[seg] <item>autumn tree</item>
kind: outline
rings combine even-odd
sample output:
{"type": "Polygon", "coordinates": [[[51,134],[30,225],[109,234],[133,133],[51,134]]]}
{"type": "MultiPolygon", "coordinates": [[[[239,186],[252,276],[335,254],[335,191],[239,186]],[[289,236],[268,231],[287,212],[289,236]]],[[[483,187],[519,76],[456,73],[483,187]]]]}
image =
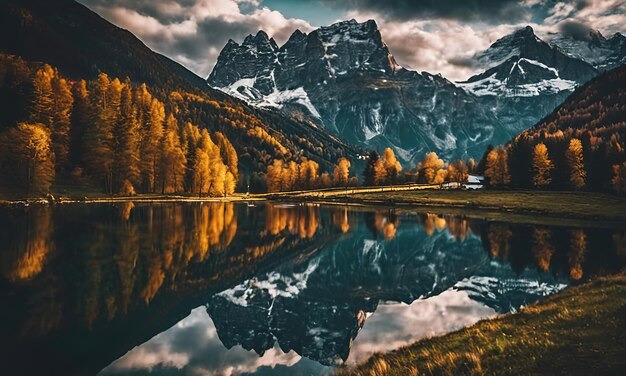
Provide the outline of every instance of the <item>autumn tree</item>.
{"type": "Polygon", "coordinates": [[[303,158],[298,168],[298,187],[305,189],[312,189],[317,187],[319,180],[319,164],[315,161],[303,158]]]}
{"type": "Polygon", "coordinates": [[[201,195],[209,190],[211,182],[210,153],[212,145],[208,132],[203,129],[195,154],[193,169],[193,191],[201,195]]]}
{"type": "Polygon", "coordinates": [[[183,188],[183,183],[186,165],[186,159],[181,146],[179,135],[179,129],[177,121],[171,113],[166,120],[165,131],[161,148],[162,153],[160,169],[161,187],[161,193],[169,193],[181,191],[183,188]]]}
{"type": "Polygon", "coordinates": [[[232,144],[225,135],[221,132],[216,132],[215,135],[217,145],[220,150],[223,162],[228,167],[228,171],[232,174],[233,179],[236,181],[239,179],[238,162],[238,156],[236,151],[232,144]]]}
{"type": "Polygon", "coordinates": [[[48,129],[52,129],[53,113],[53,96],[52,81],[55,75],[53,68],[46,64],[44,66],[36,71],[32,84],[33,86],[32,97],[30,107],[29,121],[32,123],[37,123],[42,125],[48,129]]]}
{"type": "Polygon", "coordinates": [[[69,156],[71,163],[75,166],[83,165],[83,158],[84,139],[85,133],[92,118],[89,94],[86,81],[84,80],[80,80],[73,85],[72,90],[73,102],[74,100],[71,116],[71,120],[69,156]]]}
{"type": "Polygon", "coordinates": [[[510,183],[511,179],[508,166],[508,155],[506,149],[499,145],[497,148],[492,150],[487,154],[486,158],[485,175],[489,180],[489,185],[496,187],[506,186],[510,183]]]}
{"type": "Polygon", "coordinates": [[[121,96],[121,83],[117,80],[114,88],[111,81],[107,75],[102,72],[94,84],[91,97],[91,118],[87,129],[84,136],[84,145],[85,153],[84,158],[86,165],[92,176],[103,182],[106,191],[112,193],[113,185],[112,179],[114,158],[113,132],[117,117],[121,96]]]}
{"type": "Polygon", "coordinates": [[[572,188],[579,190],[585,188],[586,182],[586,173],[583,158],[583,147],[580,140],[574,138],[570,140],[568,148],[566,151],[566,159],[569,175],[569,181],[572,188]]]}
{"type": "Polygon", "coordinates": [[[434,152],[430,152],[425,155],[421,162],[418,163],[418,182],[428,184],[438,184],[443,183],[445,178],[444,161],[438,157],[438,155],[434,152]]]}
{"type": "Polygon", "coordinates": [[[5,146],[8,148],[7,157],[10,163],[10,167],[16,172],[11,177],[16,182],[15,186],[25,190],[27,194],[34,193],[44,193],[48,192],[55,176],[54,161],[54,155],[50,132],[44,125],[38,124],[20,123],[17,127],[10,129],[8,133],[5,146]]]}
{"type": "Polygon", "coordinates": [[[399,175],[402,169],[401,165],[397,159],[394,152],[391,148],[386,148],[383,153],[383,158],[382,156],[384,171],[385,171],[384,182],[389,184],[393,184],[397,183],[399,175]]]}
{"type": "Polygon", "coordinates": [[[351,166],[350,161],[346,158],[339,158],[338,162],[333,171],[333,185],[340,187],[344,187],[348,185],[349,181],[349,170],[351,166]]]}
{"type": "Polygon", "coordinates": [[[552,180],[551,177],[551,172],[554,167],[553,162],[549,159],[547,147],[542,143],[538,143],[535,147],[533,153],[533,160],[532,164],[534,173],[533,180],[534,187],[543,188],[549,186],[552,180]]]}
{"type": "Polygon", "coordinates": [[[142,124],[143,128],[142,133],[140,169],[141,168],[144,190],[150,192],[155,192],[161,152],[160,148],[163,135],[163,125],[165,118],[165,111],[163,103],[152,97],[147,113],[144,107],[144,115],[145,123],[142,124]]]}
{"type": "Polygon", "coordinates": [[[125,83],[121,91],[120,114],[115,131],[115,168],[119,176],[120,192],[125,193],[134,192],[139,183],[140,172],[139,168],[140,154],[139,150],[141,131],[136,107],[133,103],[132,91],[130,87],[130,83],[125,83]]]}
{"type": "Polygon", "coordinates": [[[283,185],[282,181],[284,177],[283,166],[283,161],[279,159],[275,159],[272,164],[273,165],[268,166],[266,177],[267,188],[269,192],[277,192],[282,190],[283,185]]]}
{"type": "Polygon", "coordinates": [[[464,161],[460,160],[455,160],[448,165],[447,172],[447,177],[448,181],[453,182],[461,183],[467,181],[468,177],[468,169],[467,165],[464,161]]]}
{"type": "Polygon", "coordinates": [[[70,143],[71,113],[74,100],[72,94],[70,86],[65,79],[55,74],[51,81],[52,93],[52,122],[51,126],[53,149],[54,149],[57,171],[69,167],[69,151],[70,143]]]}

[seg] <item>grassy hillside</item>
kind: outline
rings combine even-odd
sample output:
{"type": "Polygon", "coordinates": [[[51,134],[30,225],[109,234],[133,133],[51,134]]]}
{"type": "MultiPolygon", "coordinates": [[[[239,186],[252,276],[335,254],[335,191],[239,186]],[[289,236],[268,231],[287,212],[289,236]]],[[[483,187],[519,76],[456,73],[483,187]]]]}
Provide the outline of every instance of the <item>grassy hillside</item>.
{"type": "Polygon", "coordinates": [[[368,375],[517,375],[545,374],[590,375],[594,374],[613,375],[621,374],[626,368],[626,274],[611,277],[601,278],[588,284],[572,288],[524,309],[518,314],[511,314],[480,322],[473,326],[444,336],[421,341],[388,354],[375,355],[365,363],[353,369],[344,369],[339,374],[368,375]]]}

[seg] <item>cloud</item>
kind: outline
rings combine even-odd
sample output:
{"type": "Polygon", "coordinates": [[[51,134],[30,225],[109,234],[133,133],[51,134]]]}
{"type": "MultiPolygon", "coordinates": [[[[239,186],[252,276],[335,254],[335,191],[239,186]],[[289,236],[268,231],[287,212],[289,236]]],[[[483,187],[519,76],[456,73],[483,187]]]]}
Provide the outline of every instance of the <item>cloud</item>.
{"type": "Polygon", "coordinates": [[[568,20],[564,22],[560,23],[558,27],[561,34],[571,37],[577,40],[582,40],[586,41],[590,40],[590,32],[592,28],[585,24],[581,22],[568,20]]]}
{"type": "MultiPolygon", "coordinates": [[[[347,0],[342,2],[327,0],[307,0],[319,5],[320,12],[341,9],[342,19],[354,18],[360,21],[375,19],[380,27],[383,38],[398,61],[403,65],[417,70],[441,74],[453,81],[464,80],[478,72],[471,59],[474,54],[487,48],[497,39],[521,27],[531,25],[540,37],[548,39],[557,31],[584,39],[592,27],[607,35],[623,31],[626,24],[626,3],[622,0],[588,0],[566,1],[544,0],[469,0],[461,2],[449,0],[414,1],[410,0],[347,0]]],[[[80,0],[110,21],[134,33],[151,48],[181,63],[202,77],[207,77],[214,65],[221,50],[230,38],[240,43],[248,34],[253,34],[262,29],[280,44],[284,43],[296,28],[308,33],[314,28],[306,18],[314,18],[310,7],[298,14],[302,18],[288,18],[278,9],[271,9],[265,4],[276,4],[279,9],[281,2],[260,0],[80,0]]]]}
{"type": "Polygon", "coordinates": [[[264,30],[280,44],[285,42],[293,31],[298,28],[306,32],[314,29],[306,20],[283,17],[281,13],[263,6],[259,0],[167,0],[163,1],[139,0],[80,0],[86,5],[113,23],[132,32],[151,48],[181,63],[202,77],[207,77],[214,65],[221,50],[230,38],[240,42],[249,34],[255,34],[259,30],[264,30]]]}
{"type": "Polygon", "coordinates": [[[517,22],[530,19],[529,7],[523,1],[515,0],[466,0],[462,1],[452,0],[423,0],[419,1],[409,0],[348,0],[338,3],[331,0],[326,0],[327,3],[342,7],[349,11],[374,12],[390,20],[404,21],[418,19],[440,19],[470,21],[491,21],[497,23],[509,21],[517,22]]]}
{"type": "MultiPolygon", "coordinates": [[[[400,17],[393,11],[386,11],[388,5],[400,3],[396,1],[380,2],[370,6],[368,1],[351,0],[350,4],[360,3],[362,8],[347,12],[347,16],[362,21],[372,18],[377,20],[382,36],[399,63],[415,70],[441,74],[452,81],[462,81],[479,72],[480,67],[474,65],[472,58],[474,54],[487,48],[498,39],[527,25],[532,26],[539,37],[549,40],[555,32],[563,32],[580,37],[587,36],[592,27],[598,29],[607,36],[617,32],[623,32],[626,24],[626,2],[615,0],[593,0],[568,2],[543,0],[529,0],[517,2],[527,8],[526,17],[484,17],[480,21],[477,16],[457,15],[457,10],[448,12],[437,7],[427,10],[421,10],[425,3],[417,6],[413,11],[407,9],[400,17]],[[424,18],[430,14],[433,18],[424,18]]],[[[471,0],[466,6],[473,6],[471,0]]]]}

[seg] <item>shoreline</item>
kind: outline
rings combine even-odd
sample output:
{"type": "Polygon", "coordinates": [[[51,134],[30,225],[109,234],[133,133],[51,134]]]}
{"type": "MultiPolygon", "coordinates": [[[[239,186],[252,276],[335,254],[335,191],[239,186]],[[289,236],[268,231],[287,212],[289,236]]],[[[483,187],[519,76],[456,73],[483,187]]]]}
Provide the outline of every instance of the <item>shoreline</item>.
{"type": "Polygon", "coordinates": [[[483,320],[455,332],[424,339],[390,352],[376,354],[357,366],[340,368],[336,373],[340,375],[477,374],[558,374],[567,369],[577,374],[617,374],[626,367],[626,342],[624,338],[626,320],[623,315],[626,309],[626,272],[611,276],[599,277],[579,286],[572,287],[522,309],[517,313],[510,313],[483,320]]]}
{"type": "Polygon", "coordinates": [[[578,224],[582,222],[593,225],[615,225],[626,226],[626,197],[603,193],[562,191],[539,191],[453,190],[429,189],[433,186],[405,185],[404,186],[335,188],[315,190],[256,194],[236,194],[224,197],[199,197],[195,195],[167,194],[143,194],[132,196],[120,196],[92,195],[80,198],[75,194],[54,196],[54,200],[45,198],[17,199],[0,199],[0,205],[60,204],[75,203],[115,203],[131,201],[137,203],[197,202],[304,202],[325,205],[338,205],[355,207],[368,207],[391,208],[402,211],[434,211],[440,214],[457,214],[489,220],[505,220],[533,224],[545,224],[553,222],[578,224]]]}

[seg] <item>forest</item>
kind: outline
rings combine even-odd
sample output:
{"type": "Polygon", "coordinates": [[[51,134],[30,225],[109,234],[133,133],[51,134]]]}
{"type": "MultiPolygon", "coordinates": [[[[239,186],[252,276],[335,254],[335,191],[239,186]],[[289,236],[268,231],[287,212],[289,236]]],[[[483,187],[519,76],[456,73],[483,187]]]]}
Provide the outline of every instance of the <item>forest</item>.
{"type": "Polygon", "coordinates": [[[102,191],[110,194],[161,193],[188,192],[201,194],[224,195],[234,192],[238,176],[238,160],[236,151],[228,139],[220,132],[209,132],[188,121],[181,121],[175,115],[179,112],[176,101],[163,102],[153,96],[145,84],[137,85],[127,79],[122,82],[103,73],[96,80],[71,82],[61,76],[57,70],[45,64],[30,72],[27,65],[17,60],[10,71],[2,72],[9,85],[17,81],[15,75],[22,74],[29,87],[21,92],[21,99],[26,113],[14,126],[5,127],[0,137],[0,163],[5,189],[22,191],[27,194],[48,192],[55,179],[79,185],[87,179],[102,191]]]}
{"type": "Polygon", "coordinates": [[[256,117],[250,115],[235,105],[219,102],[198,94],[181,90],[166,91],[101,73],[93,80],[70,80],[49,65],[30,63],[10,55],[0,55],[0,100],[7,104],[7,110],[0,115],[0,191],[31,196],[50,192],[53,186],[77,190],[91,190],[108,194],[133,195],[137,193],[182,193],[216,196],[229,195],[236,191],[273,192],[334,187],[390,185],[413,182],[427,184],[459,183],[467,181],[468,174],[484,175],[489,188],[511,188],[626,192],[626,157],[623,140],[626,135],[626,95],[618,83],[626,81],[626,70],[621,68],[601,76],[578,90],[560,107],[534,127],[522,133],[506,145],[494,147],[490,145],[478,163],[472,159],[446,162],[433,152],[427,153],[417,165],[403,170],[392,148],[368,153],[361,179],[355,177],[353,163],[339,151],[322,147],[323,141],[315,138],[308,139],[296,133],[287,135],[275,133],[256,117]],[[247,170],[245,178],[240,177],[241,165],[247,170]],[[297,144],[304,145],[299,153],[294,152],[297,144]],[[325,155],[321,166],[318,155],[325,155]]]}
{"type": "Polygon", "coordinates": [[[94,80],[73,80],[66,78],[56,69],[46,64],[34,64],[10,55],[0,55],[0,97],[7,105],[7,111],[0,114],[0,191],[30,196],[48,193],[53,186],[71,190],[91,190],[102,193],[128,195],[139,193],[183,193],[217,196],[232,194],[240,181],[239,190],[266,191],[265,169],[281,162],[308,175],[304,184],[298,176],[290,186],[313,188],[323,185],[345,184],[350,163],[347,158],[340,158],[336,167],[325,161],[324,168],[335,169],[332,180],[327,172],[319,176],[319,163],[306,156],[319,160],[319,155],[327,155],[330,161],[341,153],[332,147],[322,148],[322,141],[313,137],[307,139],[295,133],[288,135],[303,146],[297,148],[287,136],[275,133],[257,118],[248,114],[235,104],[215,101],[206,96],[180,90],[167,92],[125,79],[114,78],[102,73],[94,80]],[[239,165],[246,167],[247,179],[240,179],[239,165]],[[237,142],[239,155],[231,141],[234,137],[237,142]]]}
{"type": "Polygon", "coordinates": [[[626,81],[626,67],[621,67],[600,76],[575,91],[565,103],[532,128],[527,130],[516,137],[505,146],[488,147],[479,165],[479,173],[483,173],[491,186],[533,189],[609,191],[620,193],[626,193],[626,156],[624,141],[626,137],[626,92],[624,88],[626,81]]]}

